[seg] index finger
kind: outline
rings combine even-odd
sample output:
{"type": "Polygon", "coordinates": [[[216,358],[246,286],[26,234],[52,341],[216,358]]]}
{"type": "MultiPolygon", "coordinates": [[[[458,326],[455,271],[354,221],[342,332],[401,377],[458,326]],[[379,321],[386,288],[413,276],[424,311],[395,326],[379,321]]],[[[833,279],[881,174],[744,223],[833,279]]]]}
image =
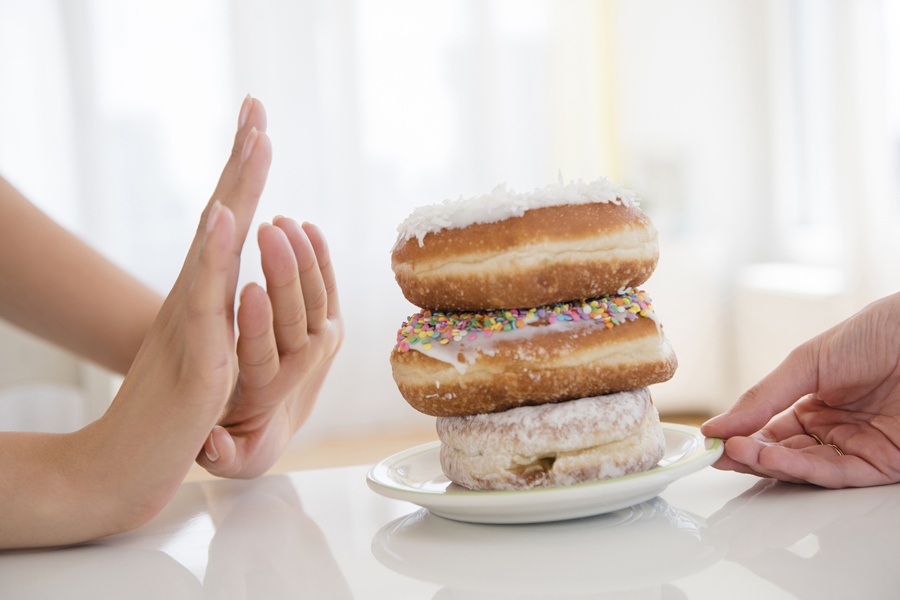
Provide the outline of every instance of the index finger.
{"type": "MultiPolygon", "coordinates": [[[[802,436],[806,437],[807,445],[816,444],[808,435],[804,425],[799,420],[796,410],[790,409],[784,411],[773,418],[763,427],[752,436],[766,443],[783,443],[797,436],[802,436]]],[[[784,444],[790,447],[796,447],[789,444],[784,444]]]]}
{"type": "Polygon", "coordinates": [[[794,349],[783,362],[759,382],[742,395],[729,411],[709,421],[702,426],[701,430],[705,436],[728,438],[735,436],[747,436],[759,431],[776,415],[792,405],[801,398],[816,391],[818,386],[818,350],[821,343],[819,336],[794,349]]]}

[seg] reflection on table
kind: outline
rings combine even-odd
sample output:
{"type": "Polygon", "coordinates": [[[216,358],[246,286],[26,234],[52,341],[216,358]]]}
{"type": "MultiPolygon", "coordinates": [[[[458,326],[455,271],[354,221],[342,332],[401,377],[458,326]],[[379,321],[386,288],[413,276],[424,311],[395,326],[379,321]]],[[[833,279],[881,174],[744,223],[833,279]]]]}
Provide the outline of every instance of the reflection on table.
{"type": "Polygon", "coordinates": [[[709,536],[704,519],[672,507],[659,497],[633,507],[590,518],[536,525],[482,525],[451,521],[421,510],[386,525],[374,538],[372,548],[376,558],[386,566],[403,574],[446,585],[442,597],[463,598],[552,598],[573,598],[605,592],[633,592],[616,597],[658,598],[664,583],[699,571],[720,559],[725,551],[709,536]]]}
{"type": "Polygon", "coordinates": [[[104,543],[55,550],[2,556],[0,560],[0,597],[28,596],[66,598],[76,591],[80,596],[99,598],[195,599],[210,598],[294,598],[299,589],[315,598],[353,598],[320,530],[304,513],[295,489],[286,475],[264,477],[249,487],[245,482],[224,481],[187,487],[191,493],[180,493],[154,523],[156,541],[163,549],[135,548],[132,534],[108,538],[104,543]],[[203,583],[164,550],[167,542],[184,534],[208,543],[196,549],[209,554],[203,583]],[[212,527],[212,536],[203,536],[205,522],[212,527]]]}
{"type": "Polygon", "coordinates": [[[54,550],[0,554],[0,598],[58,599],[155,598],[196,599],[202,598],[429,599],[648,599],[797,598],[813,600],[828,598],[896,598],[900,582],[895,563],[900,550],[900,486],[834,491],[781,483],[707,469],[673,483],[660,497],[620,511],[584,519],[536,525],[479,525],[445,520],[413,505],[380,497],[366,488],[364,466],[268,476],[254,481],[221,481],[184,485],[161,515],[139,530],[83,546],[54,550]]]}
{"type": "Polygon", "coordinates": [[[730,501],[709,519],[712,532],[728,544],[727,559],[741,564],[760,577],[770,581],[799,599],[820,600],[824,598],[900,598],[900,572],[896,565],[900,552],[900,486],[895,485],[882,488],[833,490],[783,483],[767,479],[760,481],[745,493],[730,501]]]}

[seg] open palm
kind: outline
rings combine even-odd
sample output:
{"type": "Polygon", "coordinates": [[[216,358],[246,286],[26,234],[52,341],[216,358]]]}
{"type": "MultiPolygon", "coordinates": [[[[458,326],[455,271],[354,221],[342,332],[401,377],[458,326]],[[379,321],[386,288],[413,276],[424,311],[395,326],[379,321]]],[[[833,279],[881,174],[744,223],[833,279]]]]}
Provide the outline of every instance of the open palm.
{"type": "Polygon", "coordinates": [[[900,293],[875,302],[853,317],[798,347],[769,375],[743,395],[729,412],[706,423],[702,430],[705,435],[727,438],[725,454],[715,466],[795,482],[810,483],[830,488],[881,485],[900,481],[900,293]]]}
{"type": "Polygon", "coordinates": [[[310,223],[301,226],[291,219],[281,217],[260,228],[259,241],[268,290],[251,283],[243,291],[237,317],[239,332],[237,351],[239,373],[234,390],[218,426],[213,431],[197,461],[213,474],[228,477],[254,477],[265,472],[281,454],[291,437],[309,416],[325,377],[343,338],[343,329],[334,274],[325,240],[320,230],[310,223]]]}
{"type": "MultiPolygon", "coordinates": [[[[280,455],[292,436],[308,417],[332,361],[343,339],[343,322],[340,315],[335,278],[325,237],[317,227],[307,223],[302,226],[292,219],[277,216],[271,225],[265,223],[259,228],[258,237],[266,290],[251,282],[243,289],[237,311],[238,336],[236,345],[237,373],[229,399],[195,460],[215,476],[247,478],[263,474],[280,455]]],[[[272,149],[266,135],[267,115],[261,102],[248,96],[241,111],[235,148],[219,180],[214,197],[228,197],[240,183],[235,166],[240,164],[244,131],[257,131],[264,143],[264,169],[259,168],[251,199],[237,216],[239,225],[234,252],[238,256],[250,221],[264,186],[272,149]]],[[[226,322],[234,322],[234,293],[226,299],[226,322]]],[[[235,260],[229,271],[229,289],[234,290],[238,277],[238,264],[235,260]]]]}

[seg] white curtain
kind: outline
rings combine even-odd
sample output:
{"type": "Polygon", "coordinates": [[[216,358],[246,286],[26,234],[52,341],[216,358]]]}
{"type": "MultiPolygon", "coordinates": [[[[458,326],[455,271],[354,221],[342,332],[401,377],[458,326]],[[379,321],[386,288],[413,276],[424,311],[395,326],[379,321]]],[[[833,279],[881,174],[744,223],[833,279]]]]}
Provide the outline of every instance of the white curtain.
{"type": "MultiPolygon", "coordinates": [[[[682,363],[677,376],[654,392],[661,410],[712,412],[730,404],[743,382],[740,375],[748,352],[774,356],[806,329],[772,340],[740,332],[735,322],[745,298],[777,280],[778,270],[747,271],[748,265],[776,262],[818,266],[841,276],[836,294],[865,290],[820,320],[792,311],[809,328],[896,285],[878,275],[898,267],[889,250],[898,202],[891,194],[897,135],[886,107],[891,78],[888,10],[879,1],[755,2],[750,0],[662,2],[443,1],[175,2],[0,0],[0,172],[36,204],[163,294],[174,281],[199,216],[230,148],[239,104],[247,92],[265,102],[275,157],[257,221],[283,214],[322,225],[333,249],[348,336],[305,435],[424,425],[430,421],[405,405],[391,379],[388,357],[398,325],[413,310],[394,284],[388,257],[398,223],[417,205],[483,193],[502,181],[521,191],[555,181],[559,168],[566,179],[608,176],[637,191],[661,232],[661,267],[647,285],[682,363]],[[830,105],[816,105],[824,88],[830,105]],[[817,177],[818,169],[841,177],[817,177]]],[[[242,282],[263,280],[252,238],[242,266],[242,282]]],[[[766,305],[773,317],[785,309],[766,305]]],[[[770,363],[751,367],[748,378],[770,363]]]]}

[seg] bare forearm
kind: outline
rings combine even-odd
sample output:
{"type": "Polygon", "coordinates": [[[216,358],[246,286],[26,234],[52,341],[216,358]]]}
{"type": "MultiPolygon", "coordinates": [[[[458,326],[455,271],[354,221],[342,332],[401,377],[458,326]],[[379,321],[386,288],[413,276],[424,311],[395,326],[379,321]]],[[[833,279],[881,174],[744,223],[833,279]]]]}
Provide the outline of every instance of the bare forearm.
{"type": "Polygon", "coordinates": [[[75,432],[67,434],[0,432],[0,550],[65,545],[83,542],[134,529],[145,523],[162,509],[177,489],[221,411],[224,401],[198,400],[199,395],[162,377],[152,380],[146,376],[147,360],[138,359],[134,372],[127,377],[112,406],[102,418],[75,432]]]}
{"type": "Polygon", "coordinates": [[[158,295],[53,221],[30,203],[0,176],[0,317],[120,373],[126,373],[163,301],[158,295]]]}
{"type": "Polygon", "coordinates": [[[121,509],[114,502],[114,494],[104,493],[96,481],[95,474],[101,472],[85,453],[85,434],[81,432],[69,434],[19,433],[2,432],[0,438],[0,549],[35,547],[70,544],[95,538],[131,528],[124,521],[121,509]]]}

